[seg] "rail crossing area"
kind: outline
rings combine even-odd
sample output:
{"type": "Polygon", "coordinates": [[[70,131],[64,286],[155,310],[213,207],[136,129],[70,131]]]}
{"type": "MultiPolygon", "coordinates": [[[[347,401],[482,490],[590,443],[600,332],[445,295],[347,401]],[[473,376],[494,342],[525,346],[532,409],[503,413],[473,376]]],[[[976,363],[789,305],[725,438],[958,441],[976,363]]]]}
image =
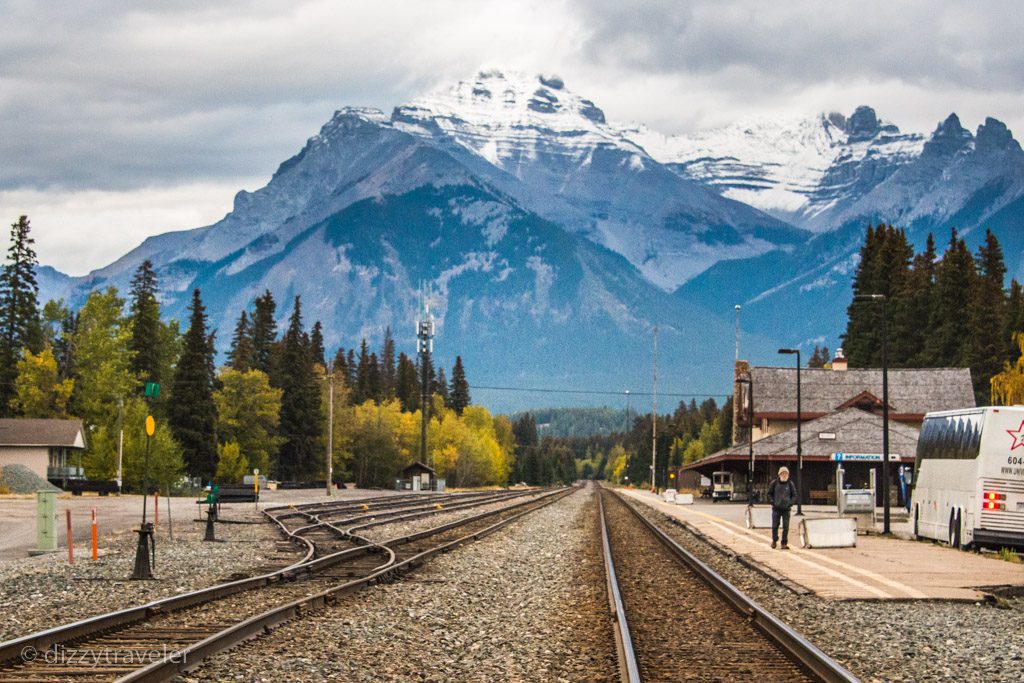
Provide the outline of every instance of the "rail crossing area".
{"type": "MultiPolygon", "coordinates": [[[[1018,598],[827,596],[754,562],[737,562],[739,554],[698,525],[705,523],[738,532],[746,526],[725,514],[744,505],[695,506],[675,522],[651,494],[608,489],[591,482],[570,487],[457,492],[346,492],[344,497],[283,501],[225,505],[216,524],[217,542],[203,541],[205,525],[192,516],[174,515],[176,541],[171,543],[161,517],[153,581],[129,581],[132,549],[115,535],[106,539],[98,560],[81,555],[72,566],[58,555],[0,563],[0,681],[498,681],[820,681],[1019,680],[1024,654],[1020,631],[1022,605],[1018,598]]],[[[896,582],[924,593],[927,587],[904,576],[865,581],[866,573],[849,570],[869,586],[896,593],[896,582]]],[[[746,556],[756,554],[751,535],[746,556]]],[[[755,529],[760,548],[768,541],[755,529]]]]}

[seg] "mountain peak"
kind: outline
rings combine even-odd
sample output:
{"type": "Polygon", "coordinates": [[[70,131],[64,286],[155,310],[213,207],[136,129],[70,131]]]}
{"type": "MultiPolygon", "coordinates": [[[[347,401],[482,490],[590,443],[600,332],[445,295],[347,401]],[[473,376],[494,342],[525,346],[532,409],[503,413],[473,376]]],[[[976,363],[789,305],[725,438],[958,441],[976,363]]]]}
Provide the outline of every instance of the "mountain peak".
{"type": "Polygon", "coordinates": [[[845,131],[847,132],[849,141],[854,142],[868,140],[876,136],[880,130],[880,122],[874,109],[868,106],[863,105],[856,108],[853,114],[847,119],[845,131]]]}

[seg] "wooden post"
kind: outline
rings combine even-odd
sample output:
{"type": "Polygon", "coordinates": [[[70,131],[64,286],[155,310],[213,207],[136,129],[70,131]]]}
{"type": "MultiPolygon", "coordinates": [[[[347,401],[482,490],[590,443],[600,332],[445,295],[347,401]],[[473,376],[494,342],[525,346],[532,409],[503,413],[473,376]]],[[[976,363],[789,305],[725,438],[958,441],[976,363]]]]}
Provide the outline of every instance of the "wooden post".
{"type": "Polygon", "coordinates": [[[173,525],[171,513],[171,498],[168,486],[168,491],[165,497],[167,508],[167,512],[169,535],[170,540],[173,541],[173,525]]]}
{"type": "Polygon", "coordinates": [[[98,560],[98,533],[96,509],[93,507],[92,512],[91,537],[92,535],[92,560],[94,561],[98,560]]]}
{"type": "Polygon", "coordinates": [[[66,511],[67,539],[68,551],[68,558],[69,564],[74,564],[73,545],[72,525],[71,518],[71,512],[69,508],[66,511]]]}

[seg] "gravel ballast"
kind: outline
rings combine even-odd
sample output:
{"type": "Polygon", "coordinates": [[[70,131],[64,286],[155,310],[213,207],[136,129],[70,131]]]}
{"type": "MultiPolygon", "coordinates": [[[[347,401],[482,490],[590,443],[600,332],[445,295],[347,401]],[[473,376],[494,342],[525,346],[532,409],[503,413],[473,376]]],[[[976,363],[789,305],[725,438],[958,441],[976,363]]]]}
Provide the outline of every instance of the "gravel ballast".
{"type": "Polygon", "coordinates": [[[615,679],[614,647],[597,544],[599,540],[593,494],[582,491],[533,513],[493,535],[429,561],[423,568],[394,584],[374,586],[341,601],[339,606],[287,625],[267,636],[216,656],[185,678],[190,681],[254,680],[437,681],[599,681],[615,679]]]}
{"type": "Polygon", "coordinates": [[[202,542],[205,524],[190,521],[174,521],[174,541],[170,541],[166,522],[156,529],[155,581],[128,581],[133,570],[138,536],[133,532],[120,533],[104,539],[99,560],[92,561],[85,543],[76,543],[76,564],[68,564],[66,550],[50,555],[7,562],[0,565],[0,596],[4,617],[0,624],[0,642],[42,629],[220,583],[239,575],[249,575],[269,565],[287,565],[301,557],[295,547],[281,542],[282,537],[277,527],[253,512],[232,511],[232,519],[254,523],[217,525],[216,532],[219,542],[202,542]]]}
{"type": "Polygon", "coordinates": [[[1020,599],[1002,601],[998,604],[927,601],[898,602],[850,601],[831,601],[812,595],[799,595],[721,552],[677,524],[670,518],[646,505],[628,501],[686,548],[764,607],[791,626],[865,682],[902,681],[1020,681],[1024,670],[1024,641],[1021,637],[1021,627],[1024,622],[1024,603],[1020,599]]]}

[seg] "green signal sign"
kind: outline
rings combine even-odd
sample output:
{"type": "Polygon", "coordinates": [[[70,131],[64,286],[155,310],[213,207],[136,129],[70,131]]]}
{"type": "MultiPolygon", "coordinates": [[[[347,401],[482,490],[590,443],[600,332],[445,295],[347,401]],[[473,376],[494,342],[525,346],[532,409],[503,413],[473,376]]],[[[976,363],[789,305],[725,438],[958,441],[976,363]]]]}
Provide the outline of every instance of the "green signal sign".
{"type": "Polygon", "coordinates": [[[147,382],[145,386],[145,397],[154,399],[158,398],[160,391],[160,384],[153,382],[147,382]]]}

